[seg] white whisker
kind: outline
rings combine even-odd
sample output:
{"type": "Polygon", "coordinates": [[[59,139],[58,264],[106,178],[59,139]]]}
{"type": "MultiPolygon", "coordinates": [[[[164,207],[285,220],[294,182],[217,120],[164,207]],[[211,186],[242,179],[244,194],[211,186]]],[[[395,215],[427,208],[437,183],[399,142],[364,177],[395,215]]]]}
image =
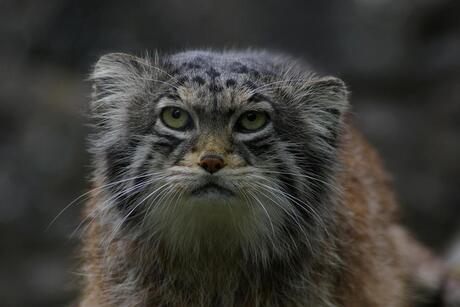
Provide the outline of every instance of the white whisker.
{"type": "Polygon", "coordinates": [[[89,197],[92,193],[101,191],[110,187],[124,182],[138,179],[143,178],[149,176],[151,176],[151,174],[146,174],[144,175],[136,176],[113,182],[94,188],[84,193],[76,198],[63,208],[53,219],[49,224],[46,229],[47,232],[60,216],[69,208],[74,204],[81,200],[83,201],[86,197],[90,198],[89,197]]]}

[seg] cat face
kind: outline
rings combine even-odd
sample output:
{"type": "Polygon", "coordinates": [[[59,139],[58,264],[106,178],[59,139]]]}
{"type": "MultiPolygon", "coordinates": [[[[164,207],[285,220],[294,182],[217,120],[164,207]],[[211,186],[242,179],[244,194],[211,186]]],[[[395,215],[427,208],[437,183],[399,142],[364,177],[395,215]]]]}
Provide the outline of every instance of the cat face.
{"type": "Polygon", "coordinates": [[[92,109],[97,130],[92,139],[92,149],[96,163],[96,179],[109,186],[107,209],[117,210],[123,224],[151,229],[178,247],[202,240],[211,241],[214,234],[219,241],[225,233],[230,242],[274,242],[288,227],[300,232],[320,218],[321,200],[331,184],[329,177],[335,166],[335,156],[342,115],[347,107],[345,87],[340,80],[333,78],[319,78],[303,70],[302,65],[291,60],[262,53],[228,53],[186,52],[158,59],[138,58],[123,54],[112,54],[102,57],[96,65],[92,78],[95,88],[92,109]]]}

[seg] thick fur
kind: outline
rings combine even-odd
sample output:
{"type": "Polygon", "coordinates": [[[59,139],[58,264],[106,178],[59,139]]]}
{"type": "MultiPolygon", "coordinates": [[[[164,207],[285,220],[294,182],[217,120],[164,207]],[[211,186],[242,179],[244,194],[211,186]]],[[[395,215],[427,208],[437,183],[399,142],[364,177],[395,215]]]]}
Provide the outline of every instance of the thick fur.
{"type": "Polygon", "coordinates": [[[398,223],[396,202],[390,184],[377,155],[353,127],[349,114],[347,88],[338,78],[317,76],[304,64],[288,57],[261,52],[226,52],[190,51],[178,54],[139,58],[124,54],[109,54],[98,60],[91,78],[95,84],[92,105],[95,129],[91,142],[94,165],[94,190],[85,212],[87,223],[83,238],[85,285],[80,306],[380,306],[391,307],[414,306],[419,288],[438,289],[441,270],[429,253],[416,243],[398,223]],[[160,119],[161,109],[169,106],[179,106],[190,114],[194,126],[184,131],[169,129],[160,119]],[[259,131],[244,133],[235,130],[239,116],[249,110],[262,111],[269,115],[269,123],[259,131]],[[210,152],[222,155],[226,166],[214,175],[207,173],[196,164],[202,155],[210,152]],[[209,181],[232,191],[232,196],[194,196],[193,191],[209,181]]]}

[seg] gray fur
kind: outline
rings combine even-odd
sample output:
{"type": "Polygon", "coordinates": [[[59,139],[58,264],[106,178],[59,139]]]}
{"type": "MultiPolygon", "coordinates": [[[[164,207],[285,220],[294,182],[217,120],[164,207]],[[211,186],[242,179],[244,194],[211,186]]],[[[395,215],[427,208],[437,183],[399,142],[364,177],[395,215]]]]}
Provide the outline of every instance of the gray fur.
{"type": "Polygon", "coordinates": [[[334,215],[334,205],[341,193],[332,179],[336,168],[337,141],[348,106],[347,91],[343,82],[335,77],[318,77],[303,63],[285,56],[261,52],[235,52],[189,51],[171,55],[136,57],[124,54],[109,54],[102,57],[95,66],[91,79],[94,83],[94,93],[91,107],[95,128],[90,150],[94,158],[94,183],[105,186],[98,195],[99,202],[93,215],[103,226],[106,239],[101,245],[108,249],[117,241],[116,255],[104,259],[106,278],[117,277],[110,304],[128,306],[143,306],[149,303],[160,306],[201,306],[242,306],[251,295],[271,289],[274,293],[263,301],[253,303],[257,306],[333,306],[333,293],[329,293],[334,271],[324,272],[320,282],[313,283],[318,273],[311,268],[339,268],[340,261],[334,250],[334,238],[329,235],[328,228],[334,215]],[[198,140],[206,137],[225,139],[244,162],[239,169],[218,172],[215,180],[239,193],[239,200],[226,202],[217,200],[194,202],[187,195],[205,177],[202,173],[179,166],[185,154],[192,151],[198,140]],[[162,106],[179,104],[191,114],[195,127],[187,131],[173,131],[164,126],[158,118],[162,106]],[[237,133],[233,128],[239,115],[247,109],[256,108],[270,113],[270,122],[263,130],[249,134],[237,133]],[[135,256],[127,251],[133,241],[143,247],[135,256]]]}

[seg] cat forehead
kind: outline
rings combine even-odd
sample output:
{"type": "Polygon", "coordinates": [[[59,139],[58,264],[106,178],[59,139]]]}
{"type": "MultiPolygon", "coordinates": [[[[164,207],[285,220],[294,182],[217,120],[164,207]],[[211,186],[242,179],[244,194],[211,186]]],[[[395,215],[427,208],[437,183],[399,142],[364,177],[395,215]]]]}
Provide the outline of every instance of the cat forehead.
{"type": "Polygon", "coordinates": [[[267,65],[262,60],[256,56],[247,56],[231,54],[223,54],[196,52],[188,52],[174,55],[169,58],[169,63],[172,67],[172,73],[187,76],[193,76],[195,81],[200,84],[217,80],[224,81],[225,85],[232,86],[237,85],[233,83],[240,81],[258,79],[262,76],[270,75],[267,65]]]}
{"type": "Polygon", "coordinates": [[[200,52],[194,52],[193,51],[172,55],[169,59],[170,72],[179,84],[177,91],[179,97],[194,104],[202,104],[211,99],[216,100],[224,100],[228,103],[239,104],[249,100],[257,91],[257,89],[270,79],[272,73],[267,69],[268,65],[258,56],[245,54],[224,54],[200,52]]]}

